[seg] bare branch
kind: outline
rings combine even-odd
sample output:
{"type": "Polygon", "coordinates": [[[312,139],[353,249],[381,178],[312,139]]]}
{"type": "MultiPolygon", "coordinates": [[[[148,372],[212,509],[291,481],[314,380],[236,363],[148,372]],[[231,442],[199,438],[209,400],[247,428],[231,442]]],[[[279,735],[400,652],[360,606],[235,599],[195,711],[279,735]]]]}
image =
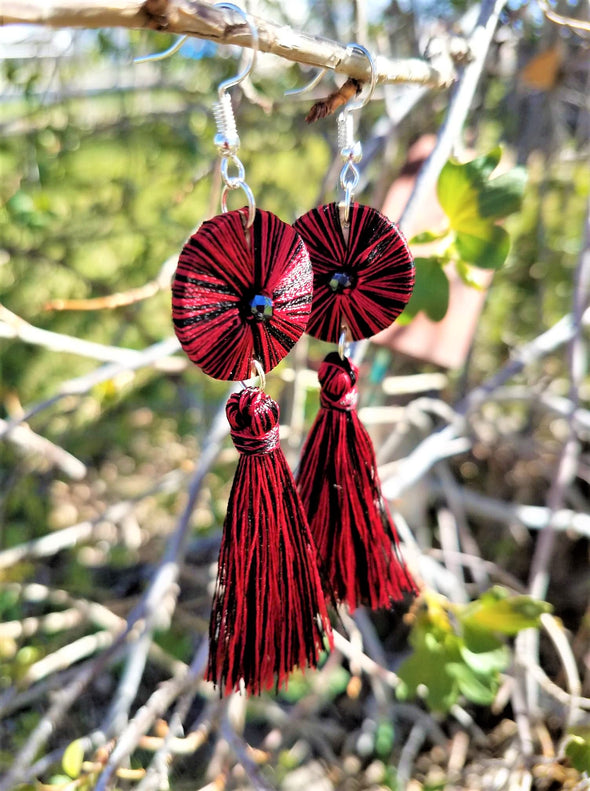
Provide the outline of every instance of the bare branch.
{"type": "MultiPolygon", "coordinates": [[[[250,47],[252,43],[248,25],[238,16],[198,0],[94,0],[54,0],[2,0],[0,25],[15,23],[39,24],[54,27],[100,28],[109,27],[160,30],[214,41],[218,43],[250,47]]],[[[295,30],[254,16],[253,20],[258,32],[260,51],[271,53],[288,60],[333,70],[362,81],[370,80],[370,68],[365,57],[334,41],[295,30]]],[[[378,83],[409,82],[441,88],[449,86],[455,77],[451,74],[442,72],[421,59],[390,59],[379,56],[375,60],[378,83]]]]}
{"type": "Polygon", "coordinates": [[[75,480],[81,480],[86,476],[87,468],[80,460],[56,444],[32,431],[28,425],[16,425],[8,432],[9,425],[6,421],[0,418],[0,436],[7,432],[7,439],[25,452],[39,455],[46,459],[50,464],[61,469],[66,475],[75,480]]]}

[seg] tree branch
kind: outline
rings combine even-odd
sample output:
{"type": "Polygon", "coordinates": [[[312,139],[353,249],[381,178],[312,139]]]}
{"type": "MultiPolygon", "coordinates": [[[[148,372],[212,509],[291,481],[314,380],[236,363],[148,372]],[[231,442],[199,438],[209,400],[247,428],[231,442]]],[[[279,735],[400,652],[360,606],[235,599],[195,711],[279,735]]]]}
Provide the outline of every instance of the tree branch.
{"type": "MultiPolygon", "coordinates": [[[[197,0],[84,0],[4,0],[1,4],[0,25],[15,23],[38,24],[53,27],[97,28],[116,27],[157,30],[211,40],[217,43],[251,47],[251,37],[248,25],[232,12],[215,8],[211,4],[197,0]]],[[[258,30],[259,51],[270,53],[288,60],[329,69],[366,82],[371,76],[367,59],[361,54],[347,50],[345,46],[335,41],[300,31],[256,17],[251,17],[258,30]]],[[[441,88],[451,86],[455,77],[450,68],[448,74],[419,59],[391,59],[378,56],[375,60],[378,83],[409,82],[441,88]]]]}

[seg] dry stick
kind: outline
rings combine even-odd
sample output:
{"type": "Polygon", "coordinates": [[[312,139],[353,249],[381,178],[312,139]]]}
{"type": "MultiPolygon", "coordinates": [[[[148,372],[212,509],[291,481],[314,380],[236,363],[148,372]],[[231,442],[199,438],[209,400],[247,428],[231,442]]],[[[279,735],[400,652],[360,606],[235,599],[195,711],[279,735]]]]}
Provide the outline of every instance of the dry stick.
{"type": "Polygon", "coordinates": [[[24,560],[32,558],[50,557],[65,549],[71,548],[86,541],[94,541],[111,536],[110,529],[104,525],[109,522],[116,523],[123,519],[145,498],[158,493],[167,493],[176,492],[185,481],[188,476],[175,470],[163,476],[160,481],[132,499],[121,501],[107,508],[93,520],[87,520],[55,531],[39,538],[28,541],[4,551],[0,552],[0,569],[9,568],[24,560]]]}
{"type": "MultiPolygon", "coordinates": [[[[157,30],[211,40],[221,44],[233,44],[244,47],[252,46],[250,29],[241,16],[231,11],[214,8],[211,4],[197,0],[111,0],[107,2],[71,0],[3,0],[1,7],[0,24],[20,23],[39,24],[54,27],[72,27],[91,28],[120,27],[157,30]]],[[[362,81],[370,81],[371,71],[366,59],[362,54],[350,51],[338,42],[300,31],[256,17],[251,18],[258,31],[259,49],[291,61],[330,69],[362,81]]],[[[444,73],[420,59],[391,59],[379,56],[375,60],[378,83],[408,82],[442,88],[451,84],[455,75],[444,73]]]]}
{"type": "Polygon", "coordinates": [[[448,159],[455,143],[465,123],[493,37],[499,18],[507,0],[484,0],[481,5],[479,16],[475,29],[469,41],[469,46],[474,58],[464,69],[458,81],[452,97],[446,117],[438,134],[435,147],[420,171],[413,190],[399,221],[401,227],[409,225],[421,206],[427,202],[429,194],[436,182],[444,164],[448,159]]]}
{"type": "Polygon", "coordinates": [[[9,432],[9,422],[0,418],[0,435],[6,433],[9,441],[26,453],[40,456],[52,465],[60,469],[69,477],[75,480],[82,480],[87,475],[87,468],[79,459],[58,445],[32,431],[28,425],[13,426],[9,432]]]}
{"type": "MultiPolygon", "coordinates": [[[[162,597],[169,592],[175,581],[187,538],[190,516],[204,479],[221,446],[222,441],[228,432],[224,411],[220,409],[205,442],[197,470],[190,485],[188,501],[177,528],[170,541],[165,555],[146,593],[128,618],[126,627],[110,647],[92,663],[83,669],[55,700],[47,713],[32,733],[19,753],[13,766],[0,782],[0,791],[9,791],[25,777],[34,757],[50,736],[56,725],[75,702],[84,689],[120,649],[139,620],[145,619],[143,630],[150,629],[162,597]]],[[[104,772],[110,777],[116,768],[116,762],[113,753],[104,772]]],[[[116,753],[119,761],[124,757],[119,749],[116,753]]],[[[128,726],[121,738],[130,732],[128,726]]]]}
{"type": "MultiPolygon", "coordinates": [[[[463,416],[489,398],[490,394],[529,365],[571,340],[576,331],[576,325],[572,314],[567,314],[548,330],[513,352],[512,359],[503,366],[499,371],[473,390],[456,405],[456,411],[459,416],[463,416]]],[[[458,439],[468,439],[462,436],[464,428],[463,421],[459,418],[455,423],[429,435],[404,459],[400,461],[399,472],[383,481],[383,493],[390,500],[397,498],[409,487],[422,478],[436,462],[451,455],[454,448],[452,443],[458,439]]],[[[581,325],[590,324],[590,309],[586,309],[582,316],[581,325]]]]}
{"type": "MultiPolygon", "coordinates": [[[[55,352],[65,352],[105,362],[117,363],[127,366],[142,362],[143,351],[106,345],[42,329],[32,325],[0,304],[0,337],[9,338],[17,338],[26,343],[41,346],[55,352]]],[[[164,359],[154,361],[154,368],[168,372],[177,372],[184,369],[184,360],[168,360],[164,359]]],[[[180,344],[176,344],[176,350],[180,348],[180,344]]]]}
{"type": "Polygon", "coordinates": [[[129,305],[148,299],[169,286],[179,256],[175,255],[168,258],[163,264],[158,275],[154,278],[141,286],[124,291],[110,294],[101,297],[81,299],[54,299],[44,305],[44,311],[81,311],[110,310],[129,305]]]}
{"type": "MultiPolygon", "coordinates": [[[[201,452],[198,467],[192,479],[188,494],[188,500],[177,527],[167,547],[166,553],[140,605],[141,612],[146,614],[142,632],[141,647],[136,656],[130,656],[112,707],[107,716],[102,731],[117,733],[116,727],[126,718],[142,678],[147,654],[145,648],[151,640],[151,635],[155,625],[154,618],[161,604],[162,597],[167,594],[175,583],[188,541],[191,514],[200,493],[204,480],[220,449],[229,429],[225,415],[225,403],[222,403],[214,419],[201,452]]],[[[137,717],[119,735],[117,744],[95,789],[104,788],[122,760],[127,757],[136,745],[137,717]]],[[[229,389],[230,394],[237,388],[233,384],[229,389]]],[[[135,616],[132,612],[130,618],[131,622],[135,616]]],[[[194,671],[194,662],[189,673],[194,671]]]]}
{"type": "MultiPolygon", "coordinates": [[[[572,318],[572,331],[569,339],[568,360],[570,383],[569,399],[571,406],[568,424],[568,437],[562,448],[555,475],[552,480],[547,499],[547,506],[552,516],[562,508],[565,492],[575,478],[580,449],[572,419],[579,402],[579,392],[587,367],[585,344],[581,334],[590,292],[590,199],[587,206],[583,247],[575,273],[572,318]]],[[[557,534],[552,517],[541,532],[534,552],[529,579],[529,592],[532,597],[540,599],[545,598],[549,584],[551,563],[557,534]]],[[[526,630],[517,637],[517,653],[537,658],[539,654],[539,634],[537,630],[526,630]]],[[[538,685],[531,675],[527,673],[526,678],[528,707],[532,713],[538,712],[538,685]]]]}
{"type": "Polygon", "coordinates": [[[93,791],[106,791],[113,777],[119,766],[136,748],[144,734],[149,730],[155,719],[163,713],[180,694],[198,682],[204,671],[206,665],[208,649],[208,640],[203,640],[185,676],[170,679],[159,686],[152,694],[146,703],[138,711],[118,738],[117,743],[110,757],[95,786],[93,791]]]}
{"type": "MultiPolygon", "coordinates": [[[[548,507],[509,503],[486,496],[454,484],[454,495],[459,499],[466,511],[476,517],[504,523],[518,523],[531,530],[543,530],[551,523],[555,531],[572,531],[582,537],[590,538],[590,515],[564,508],[552,513],[548,507]]],[[[447,487],[434,483],[431,492],[435,495],[444,494],[447,487]]]]}
{"type": "Polygon", "coordinates": [[[68,396],[80,396],[86,394],[95,386],[118,376],[123,373],[127,374],[138,369],[151,366],[176,353],[181,348],[175,335],[165,339],[134,353],[134,358],[125,363],[108,363],[95,369],[87,374],[70,380],[61,385],[58,391],[51,397],[28,408],[19,417],[9,420],[5,429],[0,430],[0,437],[6,436],[14,427],[27,421],[35,415],[54,405],[68,396]]]}
{"type": "Polygon", "coordinates": [[[192,728],[190,733],[185,737],[180,736],[183,732],[183,723],[187,716],[195,696],[195,690],[191,689],[180,698],[171,717],[166,734],[163,738],[159,737],[142,737],[139,743],[141,749],[150,749],[150,745],[156,746],[155,753],[146,771],[144,779],[140,782],[135,791],[157,791],[161,788],[167,787],[169,768],[172,761],[173,755],[193,753],[204,744],[211,730],[211,719],[219,702],[209,705],[200,719],[198,728],[192,728]]]}

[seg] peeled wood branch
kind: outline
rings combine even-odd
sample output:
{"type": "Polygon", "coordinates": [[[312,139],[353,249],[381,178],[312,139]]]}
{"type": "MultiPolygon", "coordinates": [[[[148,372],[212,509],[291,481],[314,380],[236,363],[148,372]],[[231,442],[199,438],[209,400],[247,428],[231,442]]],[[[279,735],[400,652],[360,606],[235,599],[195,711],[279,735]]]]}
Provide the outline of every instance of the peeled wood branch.
{"type": "MultiPolygon", "coordinates": [[[[251,47],[251,38],[249,28],[238,15],[230,11],[214,8],[211,4],[194,0],[112,0],[105,2],[90,0],[0,0],[0,25],[15,23],[38,24],[53,27],[97,28],[114,27],[157,30],[211,40],[217,43],[251,47]]],[[[257,17],[252,18],[258,29],[260,51],[271,53],[288,60],[333,70],[362,81],[370,80],[370,70],[366,58],[356,52],[347,51],[346,47],[338,42],[303,32],[257,17]]],[[[391,59],[379,56],[376,60],[377,82],[382,83],[410,82],[440,88],[449,86],[454,80],[452,65],[446,73],[419,59],[391,59]]]]}

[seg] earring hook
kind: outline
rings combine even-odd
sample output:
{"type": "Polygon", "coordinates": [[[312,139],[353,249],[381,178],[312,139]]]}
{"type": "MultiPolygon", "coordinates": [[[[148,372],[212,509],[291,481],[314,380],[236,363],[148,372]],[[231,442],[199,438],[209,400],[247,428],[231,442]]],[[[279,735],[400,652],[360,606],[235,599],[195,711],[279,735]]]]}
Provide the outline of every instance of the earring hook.
{"type": "Polygon", "coordinates": [[[369,84],[369,89],[366,96],[355,99],[347,103],[343,112],[354,112],[364,107],[371,99],[374,93],[377,82],[377,73],[375,60],[369,50],[362,45],[357,43],[352,43],[347,45],[346,49],[350,52],[358,51],[368,59],[370,66],[371,74],[369,84]]]}
{"type": "Polygon", "coordinates": [[[320,68],[314,77],[307,84],[300,88],[291,89],[284,92],[284,96],[294,96],[302,94],[307,92],[313,89],[321,80],[327,71],[327,68],[320,68]]]}
{"type": "Polygon", "coordinates": [[[237,85],[247,78],[254,68],[259,46],[259,39],[257,27],[253,23],[249,15],[242,9],[233,3],[227,2],[215,3],[213,8],[218,8],[235,12],[241,16],[249,28],[251,37],[251,55],[246,65],[238,74],[223,81],[218,87],[218,93],[221,100],[226,90],[237,85]]]}
{"type": "Polygon", "coordinates": [[[147,62],[160,61],[169,57],[178,52],[188,38],[188,35],[181,35],[169,48],[161,52],[139,57],[133,59],[133,64],[139,64],[147,62]]]}

